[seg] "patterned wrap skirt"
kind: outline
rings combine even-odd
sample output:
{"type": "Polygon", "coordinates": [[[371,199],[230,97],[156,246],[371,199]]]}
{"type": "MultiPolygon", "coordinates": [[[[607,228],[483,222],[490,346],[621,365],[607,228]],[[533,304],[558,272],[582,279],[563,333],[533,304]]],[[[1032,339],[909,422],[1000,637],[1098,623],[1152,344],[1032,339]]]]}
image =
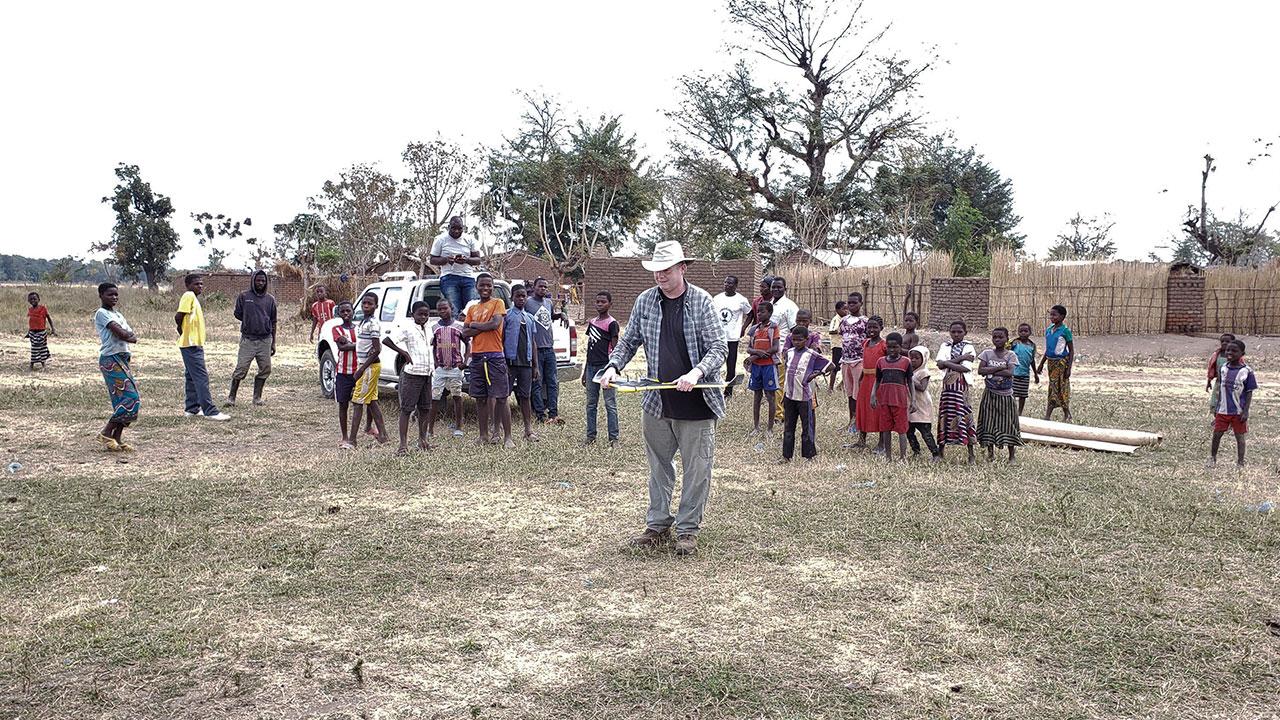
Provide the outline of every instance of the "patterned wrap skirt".
{"type": "Polygon", "coordinates": [[[1066,358],[1048,358],[1046,363],[1049,377],[1048,392],[1048,408],[1051,409],[1056,407],[1069,408],[1070,396],[1070,379],[1065,374],[1068,366],[1066,358]]]}
{"type": "Polygon", "coordinates": [[[973,413],[969,398],[969,385],[961,373],[948,372],[944,377],[944,384],[940,398],[937,425],[937,438],[939,445],[956,445],[969,446],[975,439],[975,430],[973,420],[973,413]]]}
{"type": "Polygon", "coordinates": [[[50,353],[48,349],[47,338],[48,334],[46,330],[29,330],[27,336],[30,341],[31,348],[30,353],[30,364],[45,363],[50,357],[50,353]]]}
{"type": "Polygon", "coordinates": [[[977,434],[979,444],[984,447],[1019,447],[1023,445],[1021,438],[1019,420],[1015,398],[1011,396],[998,395],[986,389],[980,402],[977,434]]]}
{"type": "Polygon", "coordinates": [[[107,389],[112,407],[111,422],[128,425],[138,419],[141,404],[140,395],[130,368],[131,353],[119,353],[100,356],[100,367],[107,389]]]}

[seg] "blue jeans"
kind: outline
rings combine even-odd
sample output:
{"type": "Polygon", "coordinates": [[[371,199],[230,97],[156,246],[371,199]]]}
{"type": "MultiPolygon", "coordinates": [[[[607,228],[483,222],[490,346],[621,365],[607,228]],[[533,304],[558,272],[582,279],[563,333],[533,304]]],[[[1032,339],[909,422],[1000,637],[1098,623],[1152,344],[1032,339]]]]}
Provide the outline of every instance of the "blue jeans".
{"type": "Polygon", "coordinates": [[[185,371],[185,412],[194,413],[201,410],[206,415],[213,415],[219,412],[218,408],[213,404],[209,384],[202,347],[184,347],[180,349],[185,371]]]}
{"type": "Polygon", "coordinates": [[[478,298],[475,281],[472,277],[454,274],[440,276],[440,285],[442,297],[450,302],[455,317],[460,317],[467,303],[478,298]]]}
{"type": "MultiPolygon", "coordinates": [[[[585,398],[586,434],[587,439],[594,439],[597,435],[597,422],[599,398],[601,394],[601,386],[592,380],[596,374],[603,369],[605,365],[586,365],[585,370],[585,398]]],[[[603,390],[607,422],[608,437],[611,441],[619,438],[619,428],[615,387],[603,390]]]]}
{"type": "Polygon", "coordinates": [[[540,378],[533,386],[533,410],[538,419],[558,417],[558,382],[556,358],[554,348],[539,348],[536,360],[539,364],[540,378]]]}

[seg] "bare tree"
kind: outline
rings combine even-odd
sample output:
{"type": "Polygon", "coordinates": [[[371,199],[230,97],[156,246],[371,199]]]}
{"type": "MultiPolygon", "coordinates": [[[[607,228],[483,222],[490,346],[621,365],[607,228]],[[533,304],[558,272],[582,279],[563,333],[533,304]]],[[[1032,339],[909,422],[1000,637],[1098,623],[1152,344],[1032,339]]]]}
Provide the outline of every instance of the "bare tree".
{"type": "Polygon", "coordinates": [[[742,49],[781,67],[795,82],[767,89],[757,84],[752,67],[742,60],[725,76],[690,76],[681,79],[682,99],[678,109],[668,115],[693,142],[675,147],[683,155],[715,157],[732,171],[743,190],[757,200],[747,210],[753,217],[787,226],[803,247],[826,248],[835,241],[835,218],[853,211],[859,185],[870,179],[871,170],[893,144],[916,133],[921,117],[907,105],[916,93],[921,75],[931,67],[932,61],[916,64],[879,50],[888,27],[870,30],[859,1],[846,12],[830,0],[728,0],[729,19],[745,32],[752,44],[742,49]]]}
{"type": "Polygon", "coordinates": [[[428,143],[414,142],[407,145],[401,156],[412,174],[403,182],[409,197],[407,208],[415,236],[413,243],[423,261],[420,274],[426,273],[426,259],[435,236],[442,231],[449,218],[462,213],[469,197],[477,191],[479,176],[474,158],[457,144],[438,138],[428,143]]]}
{"type": "MultiPolygon", "coordinates": [[[[1210,263],[1237,264],[1255,259],[1270,237],[1264,233],[1265,225],[1280,203],[1269,206],[1256,227],[1249,229],[1244,211],[1240,211],[1237,231],[1231,231],[1232,223],[1223,223],[1212,217],[1208,209],[1207,196],[1207,186],[1210,175],[1217,170],[1214,157],[1207,153],[1204,157],[1199,210],[1189,206],[1182,228],[1188,239],[1197,246],[1210,263]]],[[[1253,164],[1255,157],[1248,164],[1253,164]]]]}

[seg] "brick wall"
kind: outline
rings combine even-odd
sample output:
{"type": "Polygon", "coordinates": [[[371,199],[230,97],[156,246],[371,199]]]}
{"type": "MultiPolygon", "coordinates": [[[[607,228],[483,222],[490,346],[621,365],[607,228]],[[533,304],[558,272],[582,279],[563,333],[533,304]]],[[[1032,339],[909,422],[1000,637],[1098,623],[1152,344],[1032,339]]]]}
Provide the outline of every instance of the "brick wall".
{"type": "MultiPolygon", "coordinates": [[[[591,258],[587,261],[581,297],[589,309],[598,290],[608,290],[612,296],[612,314],[621,324],[627,321],[636,298],[640,293],[654,285],[652,272],[645,270],[641,264],[642,258],[626,257],[591,258]]],[[[764,272],[759,260],[755,259],[724,261],[699,261],[691,263],[686,273],[687,281],[713,294],[723,291],[723,280],[726,275],[736,275],[739,279],[739,290],[749,297],[753,295],[764,272]]]]}
{"type": "Polygon", "coordinates": [[[1189,333],[1202,332],[1205,326],[1205,277],[1200,274],[1171,274],[1168,280],[1165,331],[1169,333],[1189,333]]]}
{"type": "Polygon", "coordinates": [[[970,331],[986,329],[989,323],[990,282],[988,278],[932,278],[930,286],[930,307],[928,315],[928,326],[935,330],[947,330],[953,321],[959,319],[964,321],[970,331]]]}
{"type": "MultiPolygon", "coordinates": [[[[210,294],[217,293],[233,301],[242,292],[250,288],[251,273],[225,272],[213,272],[205,275],[205,292],[210,294]]],[[[279,303],[292,303],[300,301],[305,293],[301,280],[296,278],[284,278],[269,274],[268,292],[276,297],[279,303]]]]}

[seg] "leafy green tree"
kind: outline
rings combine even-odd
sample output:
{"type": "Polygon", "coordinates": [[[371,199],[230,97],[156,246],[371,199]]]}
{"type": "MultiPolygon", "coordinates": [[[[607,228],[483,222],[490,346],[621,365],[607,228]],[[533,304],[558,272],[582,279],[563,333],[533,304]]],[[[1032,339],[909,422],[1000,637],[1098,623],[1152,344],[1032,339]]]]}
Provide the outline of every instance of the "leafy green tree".
{"type": "Polygon", "coordinates": [[[982,213],[971,205],[964,191],[956,190],[947,212],[947,220],[939,236],[944,246],[949,249],[952,256],[955,275],[959,277],[974,277],[988,274],[990,267],[990,248],[985,240],[977,234],[984,220],[982,213]]]}
{"type": "Polygon", "coordinates": [[[321,194],[310,199],[310,207],[335,230],[335,244],[341,256],[340,267],[352,272],[363,272],[379,259],[397,259],[410,252],[413,239],[413,226],[408,216],[409,194],[393,177],[368,164],[357,164],[340,173],[338,181],[325,181],[321,194]]]}
{"type": "Polygon", "coordinates": [[[719,163],[753,202],[746,204],[731,198],[722,211],[784,227],[800,247],[841,249],[862,244],[851,219],[865,212],[866,178],[896,144],[917,135],[921,117],[910,105],[931,62],[916,64],[879,48],[887,29],[869,29],[859,3],[849,6],[830,1],[792,0],[727,0],[730,23],[745,33],[749,44],[737,48],[743,55],[764,57],[782,69],[786,81],[769,87],[757,79],[755,68],[742,59],[728,74],[686,76],[680,80],[680,105],[667,115],[685,134],[673,147],[681,160],[719,163]]]}
{"type": "Polygon", "coordinates": [[[117,216],[111,239],[91,245],[93,250],[110,252],[113,262],[128,274],[144,273],[149,289],[156,291],[170,261],[180,247],[179,237],[169,221],[175,210],[169,197],[152,190],[150,184],[142,180],[138,166],[121,164],[114,170],[119,182],[112,195],[103,198],[102,202],[109,203],[117,216]]]}
{"type": "Polygon", "coordinates": [[[613,250],[634,233],[657,204],[656,182],[647,168],[647,160],[639,155],[634,135],[624,132],[619,117],[602,116],[592,123],[581,118],[569,123],[560,105],[551,98],[526,96],[527,106],[517,134],[489,155],[486,172],[488,197],[478,205],[481,223],[495,232],[503,242],[520,245],[545,258],[564,277],[578,275],[595,247],[603,245],[613,250]]]}
{"type": "Polygon", "coordinates": [[[1078,212],[1074,217],[1068,220],[1069,232],[1057,235],[1058,241],[1049,249],[1048,258],[1052,260],[1108,259],[1114,257],[1116,250],[1114,242],[1110,240],[1110,233],[1115,224],[1107,214],[1100,219],[1096,217],[1085,218],[1078,212]]]}
{"type": "Polygon", "coordinates": [[[764,239],[765,223],[743,212],[751,197],[743,193],[731,174],[717,164],[694,160],[680,163],[668,171],[655,173],[659,195],[656,210],[639,234],[639,244],[644,251],[651,252],[658,242],[669,240],[680,241],[689,255],[712,260],[732,260],[748,258],[756,252],[755,248],[767,244],[764,239]]]}
{"type": "Polygon", "coordinates": [[[226,269],[224,263],[225,259],[229,253],[219,248],[210,248],[206,264],[201,268],[206,271],[211,272],[222,271],[226,269]]]}

